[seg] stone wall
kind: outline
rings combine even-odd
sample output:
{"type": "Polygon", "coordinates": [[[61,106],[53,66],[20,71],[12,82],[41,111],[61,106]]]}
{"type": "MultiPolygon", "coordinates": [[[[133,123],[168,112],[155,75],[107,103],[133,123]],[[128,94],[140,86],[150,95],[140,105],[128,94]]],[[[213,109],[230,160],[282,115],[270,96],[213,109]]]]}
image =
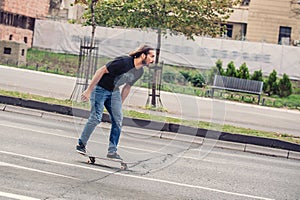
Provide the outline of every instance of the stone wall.
{"type": "Polygon", "coordinates": [[[0,62],[3,64],[14,65],[18,65],[18,66],[27,64],[26,63],[27,50],[27,46],[24,44],[11,41],[0,41],[0,62]]]}

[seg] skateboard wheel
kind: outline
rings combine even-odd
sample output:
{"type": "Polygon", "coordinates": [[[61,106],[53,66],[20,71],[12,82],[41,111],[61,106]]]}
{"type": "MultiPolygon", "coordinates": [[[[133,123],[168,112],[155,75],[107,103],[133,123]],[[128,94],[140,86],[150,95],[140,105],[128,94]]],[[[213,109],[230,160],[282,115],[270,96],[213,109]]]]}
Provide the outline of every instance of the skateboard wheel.
{"type": "Polygon", "coordinates": [[[121,170],[126,170],[128,168],[126,163],[122,163],[121,166],[121,170]]]}
{"type": "Polygon", "coordinates": [[[95,162],[95,158],[93,157],[89,157],[89,163],[94,164],[95,162]]]}

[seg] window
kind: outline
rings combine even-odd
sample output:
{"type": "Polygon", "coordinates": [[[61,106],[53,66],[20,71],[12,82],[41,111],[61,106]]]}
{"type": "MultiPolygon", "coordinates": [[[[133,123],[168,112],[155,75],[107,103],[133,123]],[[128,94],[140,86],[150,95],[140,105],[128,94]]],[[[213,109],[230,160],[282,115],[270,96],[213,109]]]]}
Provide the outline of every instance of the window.
{"type": "Polygon", "coordinates": [[[241,31],[242,38],[240,39],[245,40],[246,39],[247,31],[247,24],[241,24],[241,28],[242,26],[241,31]]]}
{"type": "Polygon", "coordinates": [[[11,48],[5,47],[4,48],[4,54],[11,54],[11,48]]]}
{"type": "Polygon", "coordinates": [[[17,14],[7,12],[0,10],[0,24],[2,24],[15,27],[32,30],[34,30],[35,18],[25,16],[17,14]]]}
{"type": "Polygon", "coordinates": [[[22,49],[21,54],[21,56],[24,56],[25,55],[25,51],[26,50],[22,49]]]}
{"type": "Polygon", "coordinates": [[[28,38],[26,37],[24,37],[24,43],[27,44],[28,42],[28,38]]]}
{"type": "Polygon", "coordinates": [[[290,44],[291,34],[291,27],[288,27],[280,26],[279,31],[278,44],[290,45],[288,44],[290,44]]]}
{"type": "Polygon", "coordinates": [[[222,26],[225,26],[225,34],[224,32],[223,37],[225,37],[232,38],[233,30],[233,25],[229,24],[222,24],[222,26]]]}
{"type": "Polygon", "coordinates": [[[9,40],[12,40],[13,39],[13,35],[11,33],[9,36],[9,40]]]}

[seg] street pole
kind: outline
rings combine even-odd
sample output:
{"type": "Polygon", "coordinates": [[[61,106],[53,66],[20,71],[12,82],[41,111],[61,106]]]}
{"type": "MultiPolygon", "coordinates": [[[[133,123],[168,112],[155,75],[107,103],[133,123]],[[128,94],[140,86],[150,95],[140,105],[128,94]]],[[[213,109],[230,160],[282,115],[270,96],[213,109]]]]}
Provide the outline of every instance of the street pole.
{"type": "Polygon", "coordinates": [[[91,3],[91,8],[90,6],[92,17],[92,33],[90,43],[89,53],[88,58],[88,67],[86,69],[85,86],[84,90],[86,90],[88,86],[88,82],[90,77],[90,75],[94,74],[95,70],[95,69],[91,71],[91,66],[92,54],[94,46],[94,41],[96,25],[95,20],[94,6],[97,2],[99,0],[92,0],[91,3]]]}
{"type": "Polygon", "coordinates": [[[156,93],[157,77],[157,71],[159,60],[161,44],[161,29],[159,28],[157,32],[158,36],[157,41],[157,45],[156,52],[155,63],[153,75],[152,80],[152,94],[151,105],[154,107],[156,107],[156,93]]]}

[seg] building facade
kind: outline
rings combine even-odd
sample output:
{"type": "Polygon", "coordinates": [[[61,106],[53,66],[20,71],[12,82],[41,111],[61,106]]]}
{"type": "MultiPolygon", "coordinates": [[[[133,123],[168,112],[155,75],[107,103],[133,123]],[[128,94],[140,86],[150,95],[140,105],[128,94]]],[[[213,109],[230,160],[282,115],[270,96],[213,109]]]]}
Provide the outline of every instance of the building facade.
{"type": "Polygon", "coordinates": [[[234,12],[229,19],[227,24],[227,32],[225,36],[226,37],[239,40],[244,40],[256,42],[262,42],[275,44],[292,45],[300,45],[300,0],[275,0],[277,1],[269,0],[243,0],[241,4],[234,8],[234,12]]]}
{"type": "MultiPolygon", "coordinates": [[[[262,42],[275,44],[279,44],[300,46],[300,0],[242,0],[240,5],[234,7],[234,11],[226,24],[227,30],[223,37],[235,40],[244,40],[256,42],[262,42]]],[[[48,18],[61,21],[71,21],[80,23],[84,8],[79,5],[73,5],[75,0],[0,0],[0,40],[9,40],[24,43],[31,48],[32,42],[35,19],[48,18]]]]}
{"type": "Polygon", "coordinates": [[[49,12],[50,0],[1,0],[0,3],[0,40],[11,41],[21,43],[25,43],[29,48],[32,44],[33,33],[34,29],[35,19],[39,18],[43,18],[48,15],[49,12]]]}

